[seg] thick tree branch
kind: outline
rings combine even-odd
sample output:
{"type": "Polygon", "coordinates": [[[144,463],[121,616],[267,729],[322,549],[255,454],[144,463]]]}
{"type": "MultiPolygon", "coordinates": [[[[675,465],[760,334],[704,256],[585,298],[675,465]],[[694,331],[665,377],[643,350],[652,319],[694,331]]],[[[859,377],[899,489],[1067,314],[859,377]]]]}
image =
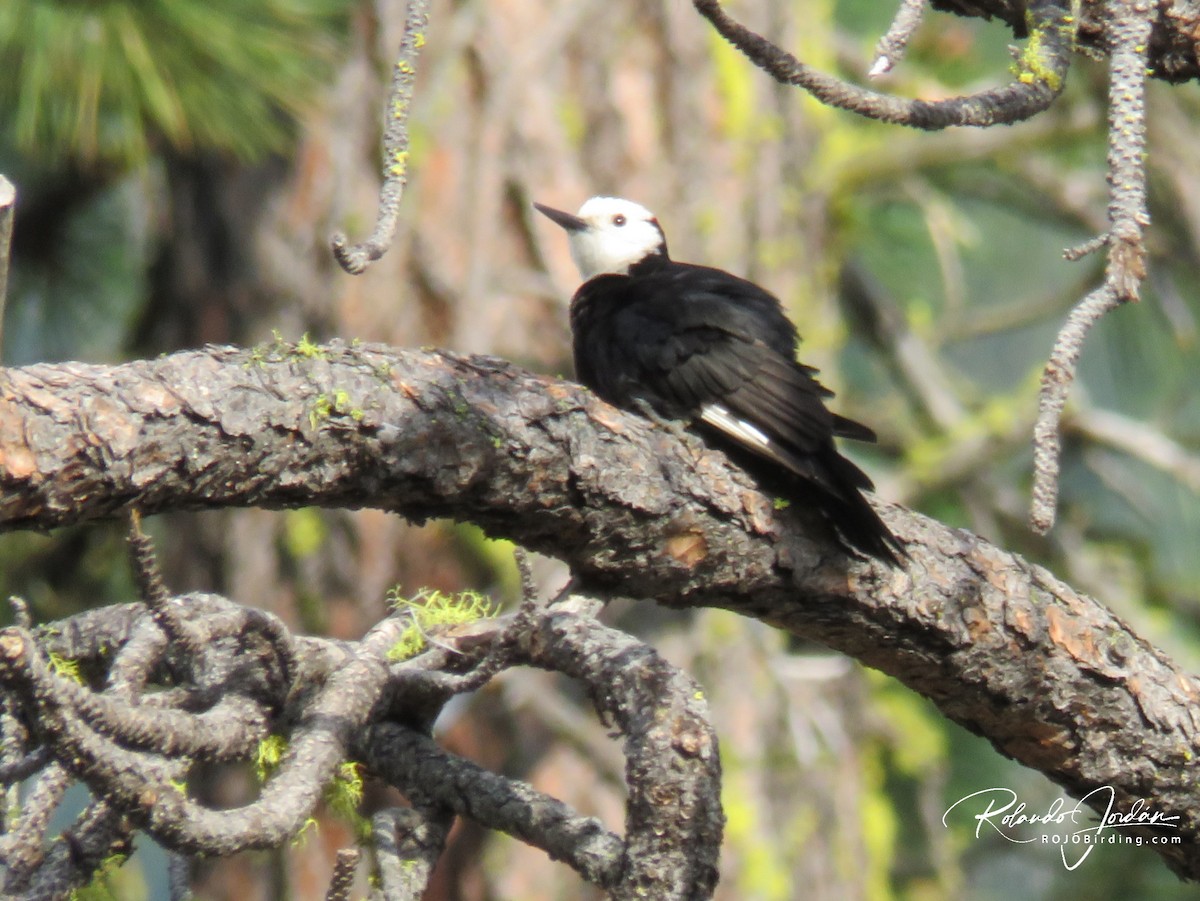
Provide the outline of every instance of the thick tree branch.
{"type": "Polygon", "coordinates": [[[0,527],[43,528],[115,515],[132,505],[147,513],[228,506],[373,506],[417,518],[445,515],[479,522],[491,532],[561,558],[595,591],[654,598],[667,605],[719,605],[825,643],[891,674],[932,699],[946,715],[990,739],[1000,751],[1043,772],[1076,795],[1111,785],[1120,810],[1141,799],[1178,819],[1183,844],[1154,846],[1180,874],[1200,878],[1200,814],[1192,762],[1200,751],[1199,685],[1104,608],[1032,565],[967,533],[893,507],[880,510],[912,556],[905,571],[847,558],[832,539],[794,510],[780,511],[719,453],[616,410],[576,386],[530,374],[496,359],[369,347],[330,347],[317,350],[212,348],[124,366],[42,365],[0,372],[0,527]]]}
{"type": "MultiPolygon", "coordinates": [[[[1195,37],[1200,19],[1200,6],[1188,0],[1162,0],[1151,9],[1153,27],[1147,48],[1151,76],[1175,84],[1200,78],[1200,55],[1195,37]]],[[[1026,16],[1027,3],[1014,0],[930,0],[934,9],[964,16],[1000,20],[1009,25],[1015,37],[1025,37],[1028,31],[1026,16]]],[[[1094,54],[1110,52],[1113,42],[1107,0],[1085,0],[1081,4],[1077,37],[1078,45],[1094,54]]]]}

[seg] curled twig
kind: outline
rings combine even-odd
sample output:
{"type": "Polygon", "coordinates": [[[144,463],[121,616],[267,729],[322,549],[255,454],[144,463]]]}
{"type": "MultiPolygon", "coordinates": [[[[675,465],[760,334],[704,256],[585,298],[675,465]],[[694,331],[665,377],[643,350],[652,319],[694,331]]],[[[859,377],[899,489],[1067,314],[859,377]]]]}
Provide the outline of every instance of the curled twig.
{"type": "Polygon", "coordinates": [[[445,808],[515,836],[568,863],[588,881],[606,888],[614,898],[650,897],[672,899],[709,897],[715,881],[722,826],[719,798],[719,766],[715,736],[705,718],[703,696],[694,682],[638,640],[605,626],[567,602],[542,611],[529,600],[503,629],[479,669],[486,670],[493,661],[522,662],[563,673],[584,682],[600,714],[624,733],[629,789],[625,840],[608,833],[597,821],[576,814],[562,802],[447,753],[427,736],[391,722],[375,723],[358,741],[353,752],[421,807],[445,808]]]}
{"type": "Polygon", "coordinates": [[[0,839],[0,858],[6,874],[3,887],[5,892],[16,892],[19,886],[24,885],[43,860],[46,834],[51,818],[70,783],[69,774],[57,764],[50,764],[39,776],[22,807],[22,814],[15,829],[0,839]]]}
{"type": "Polygon", "coordinates": [[[1154,6],[1150,0],[1112,0],[1108,4],[1112,42],[1109,91],[1109,232],[1066,254],[1072,259],[1107,245],[1108,253],[1104,284],[1088,295],[1071,313],[1056,339],[1042,378],[1038,416],[1034,431],[1034,479],[1030,517],[1031,528],[1041,535],[1049,531],[1055,522],[1060,466],[1060,421],[1086,336],[1095,322],[1122,303],[1138,299],[1138,289],[1146,274],[1143,229],[1148,222],[1144,156],[1146,139],[1145,96],[1147,58],[1154,6]]]}
{"type": "Polygon", "coordinates": [[[1045,534],[1053,525],[1058,494],[1058,480],[1061,445],[1059,424],[1087,334],[1096,322],[1120,303],[1110,285],[1106,283],[1087,296],[1071,313],[1059,334],[1042,377],[1039,404],[1039,414],[1034,427],[1034,477],[1031,525],[1038,534],[1045,534]]]}
{"type": "MultiPolygon", "coordinates": [[[[373,629],[319,689],[304,697],[292,713],[297,721],[286,753],[256,802],[228,810],[211,810],[189,796],[184,781],[194,760],[230,757],[248,758],[265,732],[265,717],[250,699],[229,691],[216,693],[217,705],[205,714],[131,704],[119,696],[94,694],[72,680],[51,673],[30,633],[15,627],[0,632],[0,676],[26,706],[33,708],[55,757],[73,774],[168,847],[192,853],[223,854],[249,847],[276,846],[295,833],[311,814],[335,766],[342,761],[349,732],[360,727],[375,704],[388,677],[385,652],[398,639],[399,627],[393,617],[373,629]]],[[[213,655],[234,662],[213,667],[255,693],[257,681],[247,681],[237,662],[245,658],[231,642],[228,651],[213,655]]]]}
{"type": "Polygon", "coordinates": [[[51,760],[48,750],[43,746],[29,752],[0,766],[0,784],[5,786],[17,784],[42,769],[51,760]]]}
{"type": "Polygon", "coordinates": [[[717,865],[724,821],[720,800],[720,767],[716,736],[708,719],[703,693],[689,676],[663,659],[654,649],[587,616],[574,615],[559,608],[541,618],[526,647],[529,662],[579,679],[592,690],[598,713],[624,734],[628,788],[625,831],[625,864],[613,896],[676,899],[709,897],[718,877],[717,865]]]}
{"type": "Polygon", "coordinates": [[[141,513],[136,508],[129,511],[129,529],[127,535],[131,561],[140,596],[156,621],[171,643],[179,649],[188,665],[194,665],[202,659],[204,646],[195,630],[171,604],[171,597],[160,570],[152,541],[141,529],[141,513]]]}
{"type": "Polygon", "coordinates": [[[334,869],[329,888],[325,896],[325,901],[349,901],[353,885],[355,870],[361,857],[361,852],[354,848],[347,848],[337,851],[334,869]]]}
{"type": "Polygon", "coordinates": [[[901,59],[912,36],[921,23],[928,0],[901,0],[901,4],[890,26],[878,43],[875,50],[876,58],[868,73],[869,77],[879,77],[890,71],[901,59]]]}
{"type": "Polygon", "coordinates": [[[195,756],[218,761],[245,757],[266,734],[266,717],[261,709],[246,697],[233,694],[224,697],[211,709],[198,714],[156,707],[146,708],[129,704],[124,699],[94,692],[70,679],[55,676],[39,653],[35,652],[32,637],[12,628],[2,635],[7,650],[16,639],[26,642],[20,665],[5,672],[4,681],[35,701],[43,717],[83,717],[90,728],[114,739],[129,748],[154,751],[165,756],[195,756]]]}
{"type": "Polygon", "coordinates": [[[331,242],[333,253],[344,270],[351,274],[361,274],[370,263],[380,258],[389,248],[396,229],[400,202],[407,180],[409,145],[407,123],[415,82],[415,62],[426,41],[429,1],[425,0],[409,0],[403,36],[393,68],[383,140],[383,180],[375,229],[365,242],[349,245],[347,236],[340,232],[334,235],[331,242]]]}

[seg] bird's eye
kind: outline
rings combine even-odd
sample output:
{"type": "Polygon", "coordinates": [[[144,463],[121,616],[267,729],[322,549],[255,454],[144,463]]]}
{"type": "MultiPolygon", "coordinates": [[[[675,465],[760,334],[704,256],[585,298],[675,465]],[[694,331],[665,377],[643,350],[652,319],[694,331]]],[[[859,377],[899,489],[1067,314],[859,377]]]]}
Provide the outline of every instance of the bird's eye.
{"type": "Polygon", "coordinates": [[[613,225],[619,227],[624,226],[627,220],[625,216],[621,214],[613,215],[612,221],[613,225]]]}

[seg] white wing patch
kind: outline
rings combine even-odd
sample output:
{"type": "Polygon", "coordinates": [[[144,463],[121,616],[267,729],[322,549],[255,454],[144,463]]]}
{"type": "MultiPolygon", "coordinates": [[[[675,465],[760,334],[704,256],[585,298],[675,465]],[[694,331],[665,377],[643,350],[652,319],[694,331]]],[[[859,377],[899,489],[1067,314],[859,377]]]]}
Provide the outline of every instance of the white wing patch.
{"type": "Polygon", "coordinates": [[[775,453],[768,436],[754,425],[736,417],[720,404],[707,404],[701,408],[701,420],[734,438],[744,445],[754,448],[774,458],[775,453]]]}

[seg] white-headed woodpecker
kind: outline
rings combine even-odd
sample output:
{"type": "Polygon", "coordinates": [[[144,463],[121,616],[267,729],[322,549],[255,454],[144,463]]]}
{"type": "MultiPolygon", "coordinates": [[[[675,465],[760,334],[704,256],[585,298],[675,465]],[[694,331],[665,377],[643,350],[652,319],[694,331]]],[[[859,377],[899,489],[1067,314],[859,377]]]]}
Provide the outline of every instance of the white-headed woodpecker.
{"type": "Polygon", "coordinates": [[[837,452],[834,436],[874,442],[875,434],[867,427],[829,411],[823,402],[833,394],[815,379],[817,370],[796,361],[798,333],[773,295],[753,283],[718,269],[671,261],[663,231],[652,213],[633,201],[594,196],[574,215],[535,203],[537,209],[568,232],[571,254],[584,280],[570,304],[576,377],[609,403],[634,411],[646,405],[660,417],[697,423],[769,490],[817,511],[847,547],[888,563],[897,563],[904,550],[860,492],[874,487],[864,472],[837,452]]]}

